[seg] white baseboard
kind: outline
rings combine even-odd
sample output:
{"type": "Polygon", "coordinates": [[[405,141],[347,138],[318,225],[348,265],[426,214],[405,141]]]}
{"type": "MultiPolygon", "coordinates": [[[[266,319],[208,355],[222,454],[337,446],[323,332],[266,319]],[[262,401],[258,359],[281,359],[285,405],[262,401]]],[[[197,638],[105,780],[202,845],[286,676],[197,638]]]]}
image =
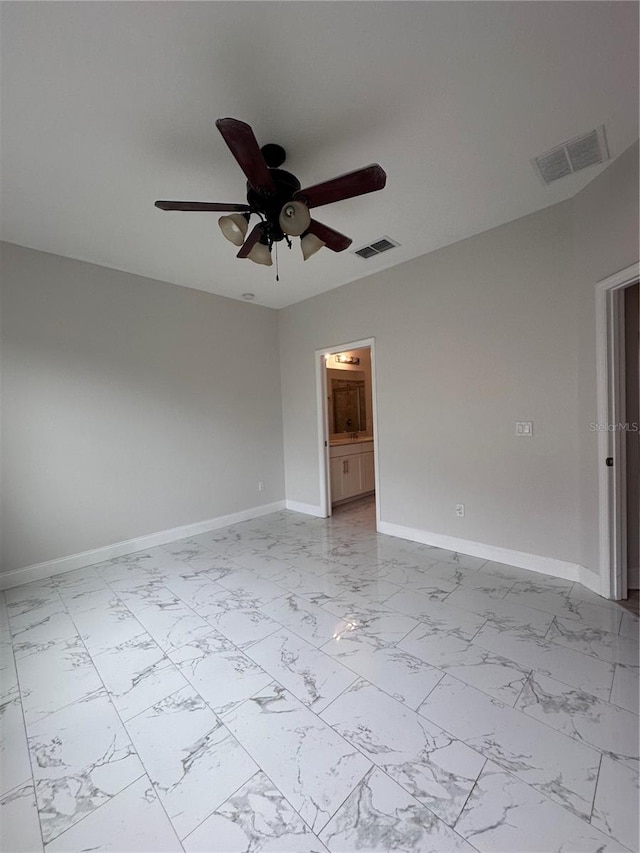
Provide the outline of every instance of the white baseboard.
{"type": "Polygon", "coordinates": [[[320,506],[313,505],[291,500],[286,500],[285,503],[286,509],[289,510],[317,517],[325,517],[323,514],[320,506]]]}
{"type": "Polygon", "coordinates": [[[458,538],[423,530],[381,521],[378,526],[378,531],[384,534],[480,558],[485,560],[498,562],[534,571],[539,573],[580,583],[596,593],[601,594],[601,580],[599,576],[579,564],[505,548],[458,538]]]}
{"type": "Polygon", "coordinates": [[[604,592],[602,579],[599,575],[582,565],[578,565],[579,573],[578,582],[602,597],[609,598],[609,596],[604,592]]]}
{"type": "Polygon", "coordinates": [[[285,509],[285,500],[251,508],[227,515],[142,536],[72,555],[33,565],[0,574],[0,590],[47,578],[62,573],[86,567],[137,551],[144,550],[185,538],[194,536],[285,509]]]}
{"type": "MultiPolygon", "coordinates": [[[[227,515],[146,535],[84,552],[29,566],[0,574],[0,590],[47,578],[62,573],[82,568],[127,554],[169,543],[181,539],[198,535],[285,509],[317,517],[323,517],[321,507],[290,500],[286,500],[255,507],[227,515]]],[[[579,582],[597,594],[602,595],[601,578],[597,574],[578,564],[453,537],[381,521],[377,527],[380,533],[527,569],[544,574],[579,582]]]]}

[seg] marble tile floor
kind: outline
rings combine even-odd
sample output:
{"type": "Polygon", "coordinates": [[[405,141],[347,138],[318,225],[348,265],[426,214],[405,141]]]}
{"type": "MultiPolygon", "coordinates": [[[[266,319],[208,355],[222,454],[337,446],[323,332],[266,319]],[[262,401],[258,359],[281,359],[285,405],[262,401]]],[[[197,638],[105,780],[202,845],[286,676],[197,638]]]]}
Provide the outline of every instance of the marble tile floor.
{"type": "Polygon", "coordinates": [[[349,851],[556,853],[627,853],[638,850],[639,693],[638,615],[573,583],[377,534],[372,500],[345,505],[328,520],[282,512],[5,591],[0,602],[0,848],[5,853],[71,851],[259,853],[342,853],[349,851]]]}

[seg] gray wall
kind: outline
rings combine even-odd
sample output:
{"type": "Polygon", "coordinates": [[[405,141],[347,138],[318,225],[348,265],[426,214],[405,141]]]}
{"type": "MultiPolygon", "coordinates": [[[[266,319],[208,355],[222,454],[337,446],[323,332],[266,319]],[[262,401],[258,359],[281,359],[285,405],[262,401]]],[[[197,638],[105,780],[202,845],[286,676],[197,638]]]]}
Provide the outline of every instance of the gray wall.
{"type": "Polygon", "coordinates": [[[2,567],[5,571],[283,499],[291,500],[318,505],[319,485],[314,350],[375,336],[382,520],[598,568],[596,435],[587,426],[596,419],[594,283],[638,259],[638,150],[636,144],[572,200],[277,312],[7,244],[2,246],[2,480],[1,511],[2,567]],[[534,439],[515,437],[516,420],[534,420],[534,439]],[[455,503],[466,503],[466,518],[455,517],[455,503]],[[257,493],[257,480],[265,480],[268,490],[257,493]]]}
{"type": "Polygon", "coordinates": [[[313,350],[372,336],[376,338],[376,348],[381,520],[576,563],[598,572],[598,490],[596,436],[588,424],[596,421],[595,282],[638,260],[638,145],[632,146],[574,199],[280,311],[279,315],[287,498],[313,504],[319,503],[313,350]],[[534,439],[515,437],[515,421],[534,420],[534,439]],[[453,511],[456,503],[466,503],[466,518],[458,519],[453,511]]]}
{"type": "Polygon", "coordinates": [[[595,286],[597,282],[638,261],[640,256],[638,144],[637,142],[572,200],[576,283],[576,315],[579,331],[577,435],[580,455],[580,558],[578,562],[596,571],[599,567],[597,434],[589,429],[589,424],[597,421],[595,325],[595,286]]]}
{"type": "Polygon", "coordinates": [[[375,336],[381,514],[383,521],[571,561],[578,555],[578,451],[575,435],[577,399],[577,333],[572,262],[570,204],[564,203],[282,310],[279,315],[287,498],[306,503],[319,504],[314,350],[375,336]],[[534,420],[534,439],[515,436],[515,421],[534,420]],[[456,518],[455,503],[466,504],[466,518],[456,518]]]}
{"type": "Polygon", "coordinates": [[[2,244],[2,567],[5,571],[280,500],[284,498],[281,405],[278,367],[277,316],[275,311],[8,244],[2,244]],[[265,480],[266,492],[257,493],[257,480],[265,480]]]}

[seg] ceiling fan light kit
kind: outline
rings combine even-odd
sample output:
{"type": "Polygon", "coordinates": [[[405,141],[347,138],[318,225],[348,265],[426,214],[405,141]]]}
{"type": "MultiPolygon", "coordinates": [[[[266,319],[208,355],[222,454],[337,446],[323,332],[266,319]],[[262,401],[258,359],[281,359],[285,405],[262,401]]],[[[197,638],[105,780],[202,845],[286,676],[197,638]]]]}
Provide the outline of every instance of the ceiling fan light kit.
{"type": "Polygon", "coordinates": [[[307,233],[301,237],[301,248],[304,261],[308,260],[310,257],[326,245],[323,241],[318,238],[315,234],[307,233]]]}
{"type": "Polygon", "coordinates": [[[279,216],[279,225],[284,234],[291,236],[299,236],[306,232],[311,222],[311,216],[308,208],[304,202],[300,201],[291,201],[284,205],[279,216]]]}
{"type": "Polygon", "coordinates": [[[300,237],[302,254],[305,261],[325,246],[335,252],[342,252],[352,243],[351,239],[311,218],[310,209],[379,190],[385,186],[387,173],[376,163],[319,184],[303,189],[297,177],[281,168],[286,158],[286,150],[277,144],[269,143],[260,148],[252,129],[248,124],[234,118],[225,118],[216,120],[216,126],[247,179],[247,204],[209,202],[155,201],[156,207],[166,211],[226,212],[217,220],[224,237],[240,248],[237,257],[248,258],[257,264],[272,266],[271,252],[273,245],[284,240],[291,249],[291,237],[300,237]],[[247,236],[249,220],[254,213],[261,219],[247,236]]]}
{"type": "Polygon", "coordinates": [[[236,213],[223,216],[218,219],[218,224],[224,236],[235,245],[239,247],[244,243],[248,228],[249,216],[246,214],[240,214],[236,213]]]}
{"type": "Polygon", "coordinates": [[[247,255],[247,258],[255,263],[267,266],[271,266],[273,262],[270,249],[267,245],[261,242],[256,242],[247,255]]]}

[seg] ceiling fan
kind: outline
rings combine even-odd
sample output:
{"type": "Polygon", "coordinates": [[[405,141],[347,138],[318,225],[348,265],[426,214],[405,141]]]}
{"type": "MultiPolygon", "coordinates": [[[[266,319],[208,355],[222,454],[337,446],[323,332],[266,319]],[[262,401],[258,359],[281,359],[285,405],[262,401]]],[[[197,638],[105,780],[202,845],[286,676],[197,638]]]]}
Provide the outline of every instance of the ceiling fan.
{"type": "Polygon", "coordinates": [[[225,212],[229,214],[219,218],[218,223],[225,237],[241,248],[236,257],[249,259],[257,263],[272,266],[271,252],[273,245],[285,240],[291,249],[291,237],[300,236],[303,257],[305,261],[324,246],[335,252],[344,251],[352,242],[350,238],[311,218],[310,209],[382,189],[386,182],[386,172],[376,163],[304,189],[296,176],[280,168],[286,159],[286,151],[279,145],[270,143],[260,147],[251,127],[244,122],[230,117],[216,120],[217,127],[247,179],[247,204],[207,202],[172,201],[160,200],[155,202],[156,207],[168,211],[225,212]],[[249,221],[252,214],[257,214],[260,220],[247,236],[249,221]]]}

